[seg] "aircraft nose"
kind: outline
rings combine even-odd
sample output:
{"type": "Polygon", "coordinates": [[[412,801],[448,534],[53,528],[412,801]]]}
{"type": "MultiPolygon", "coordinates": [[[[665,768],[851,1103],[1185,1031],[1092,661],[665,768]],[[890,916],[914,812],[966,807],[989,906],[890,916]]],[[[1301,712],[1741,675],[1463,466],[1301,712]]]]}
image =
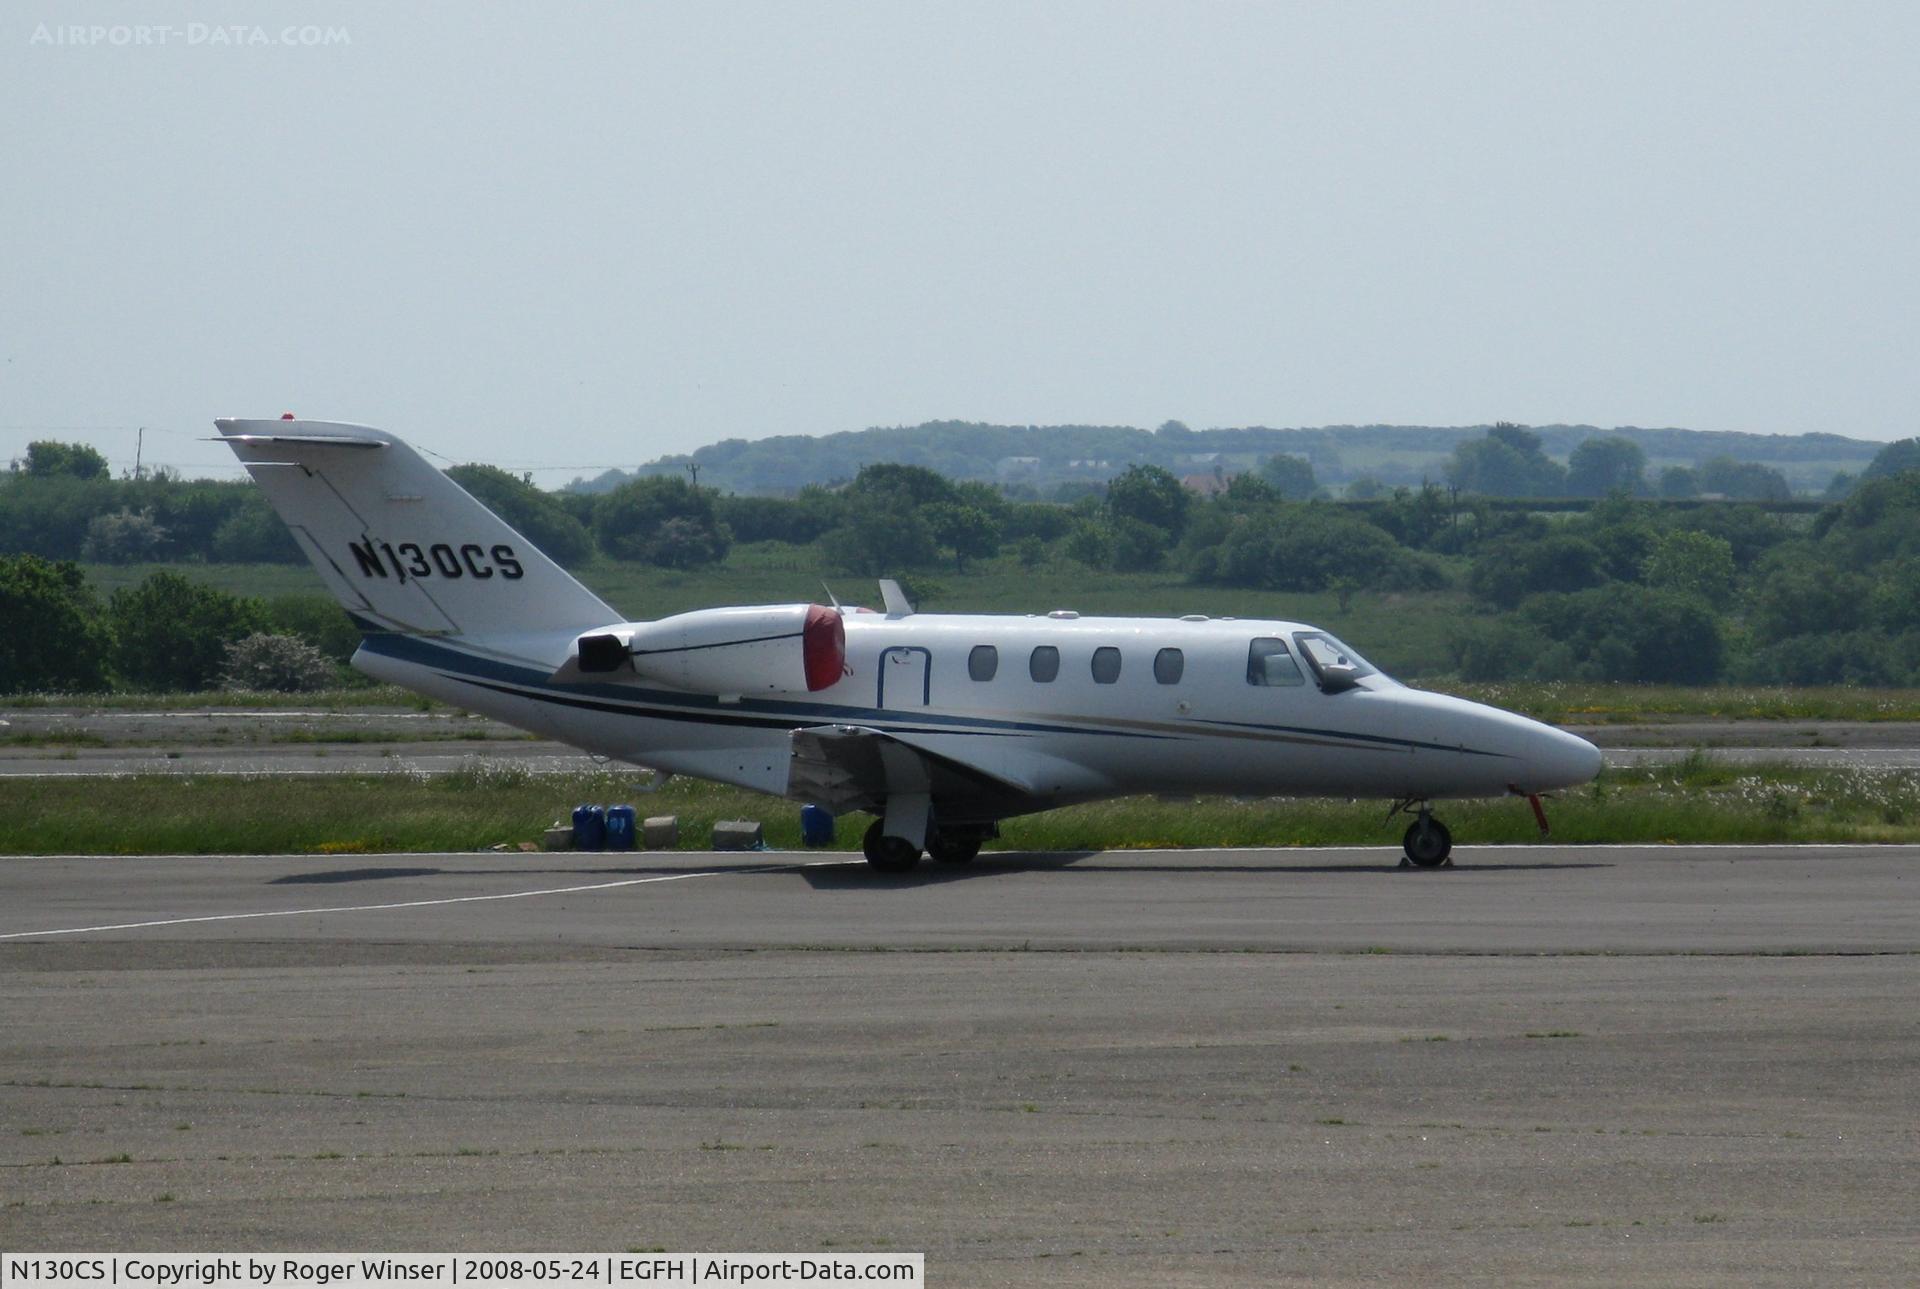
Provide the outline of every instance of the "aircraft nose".
{"type": "Polygon", "coordinates": [[[1602,769],[1602,754],[1596,746],[1583,738],[1550,726],[1539,725],[1529,740],[1524,757],[1529,780],[1522,786],[1532,791],[1577,786],[1592,781],[1602,769]]]}

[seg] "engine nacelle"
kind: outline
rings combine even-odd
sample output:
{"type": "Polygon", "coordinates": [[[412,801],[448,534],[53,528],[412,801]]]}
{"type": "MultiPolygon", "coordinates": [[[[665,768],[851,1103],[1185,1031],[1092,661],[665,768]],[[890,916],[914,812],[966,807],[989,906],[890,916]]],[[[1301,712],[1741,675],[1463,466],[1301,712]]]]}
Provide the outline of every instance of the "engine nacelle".
{"type": "Polygon", "coordinates": [[[844,628],[838,611],[819,605],[797,605],[732,607],[692,611],[652,622],[619,624],[579,636],[573,654],[552,679],[564,683],[647,681],[693,692],[727,694],[824,690],[841,680],[846,658],[844,628]]]}

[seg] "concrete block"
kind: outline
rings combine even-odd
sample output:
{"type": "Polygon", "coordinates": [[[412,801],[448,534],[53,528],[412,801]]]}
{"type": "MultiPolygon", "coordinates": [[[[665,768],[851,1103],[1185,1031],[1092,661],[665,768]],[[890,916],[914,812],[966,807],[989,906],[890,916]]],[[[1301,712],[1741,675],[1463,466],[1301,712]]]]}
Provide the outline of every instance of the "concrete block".
{"type": "Polygon", "coordinates": [[[678,821],[676,815],[647,817],[643,822],[641,833],[642,845],[649,850],[663,850],[676,848],[678,841],[678,821]]]}
{"type": "Polygon", "coordinates": [[[572,849],[572,830],[570,826],[555,826],[544,831],[542,839],[542,849],[549,851],[566,851],[572,849]]]}
{"type": "Polygon", "coordinates": [[[715,823],[713,831],[712,848],[717,851],[733,851],[764,849],[763,826],[759,821],[723,820],[715,823]]]}

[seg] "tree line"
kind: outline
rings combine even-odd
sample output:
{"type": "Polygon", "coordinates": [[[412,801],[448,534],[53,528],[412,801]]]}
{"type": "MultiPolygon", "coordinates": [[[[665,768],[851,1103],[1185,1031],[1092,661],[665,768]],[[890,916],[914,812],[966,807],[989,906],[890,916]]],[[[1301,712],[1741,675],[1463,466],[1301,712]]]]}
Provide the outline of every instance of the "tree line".
{"type": "MultiPolygon", "coordinates": [[[[1886,446],[1849,494],[1811,516],[1778,514],[1752,504],[1673,505],[1649,494],[1629,455],[1609,451],[1581,464],[1582,479],[1602,475],[1614,485],[1585,511],[1546,515],[1438,484],[1382,490],[1363,504],[1322,497],[1308,460],[1279,454],[1200,497],[1164,468],[1134,465],[1069,504],[1020,502],[981,482],[955,482],[921,466],[867,465],[843,488],[805,488],[794,498],[726,496],[678,477],[643,477],[602,495],[551,494],[492,466],[458,466],[448,473],[564,565],[612,558],[686,570],[724,564],[736,543],[785,545],[823,572],[890,574],[1070,562],[1093,572],[1169,571],[1197,583],[1284,592],[1456,591],[1472,603],[1447,642],[1457,673],[1468,679],[1586,679],[1683,683],[1920,684],[1920,440],[1886,446]]],[[[227,648],[253,635],[289,636],[339,664],[355,644],[344,615],[323,595],[250,601],[165,571],[100,601],[75,561],[219,559],[220,537],[259,524],[242,562],[300,556],[251,484],[111,479],[90,449],[53,444],[0,484],[0,566],[0,689],[201,688],[232,674],[227,648]],[[82,522],[52,516],[89,499],[101,506],[82,522]],[[127,537],[131,514],[144,535],[127,537]]],[[[1537,450],[1515,427],[1494,427],[1468,459],[1537,450]]]]}

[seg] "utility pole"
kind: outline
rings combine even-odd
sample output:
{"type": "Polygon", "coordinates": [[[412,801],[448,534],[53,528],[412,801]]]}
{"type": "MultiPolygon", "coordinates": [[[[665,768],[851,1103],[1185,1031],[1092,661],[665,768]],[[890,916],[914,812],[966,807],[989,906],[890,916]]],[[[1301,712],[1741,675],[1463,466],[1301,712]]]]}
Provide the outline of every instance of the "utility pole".
{"type": "Polygon", "coordinates": [[[697,489],[698,485],[698,475],[700,467],[698,463],[690,461],[685,464],[684,468],[689,472],[692,477],[692,486],[697,489]]]}
{"type": "Polygon", "coordinates": [[[137,431],[136,464],[134,477],[136,481],[141,479],[144,431],[144,427],[139,427],[137,431]]]}

